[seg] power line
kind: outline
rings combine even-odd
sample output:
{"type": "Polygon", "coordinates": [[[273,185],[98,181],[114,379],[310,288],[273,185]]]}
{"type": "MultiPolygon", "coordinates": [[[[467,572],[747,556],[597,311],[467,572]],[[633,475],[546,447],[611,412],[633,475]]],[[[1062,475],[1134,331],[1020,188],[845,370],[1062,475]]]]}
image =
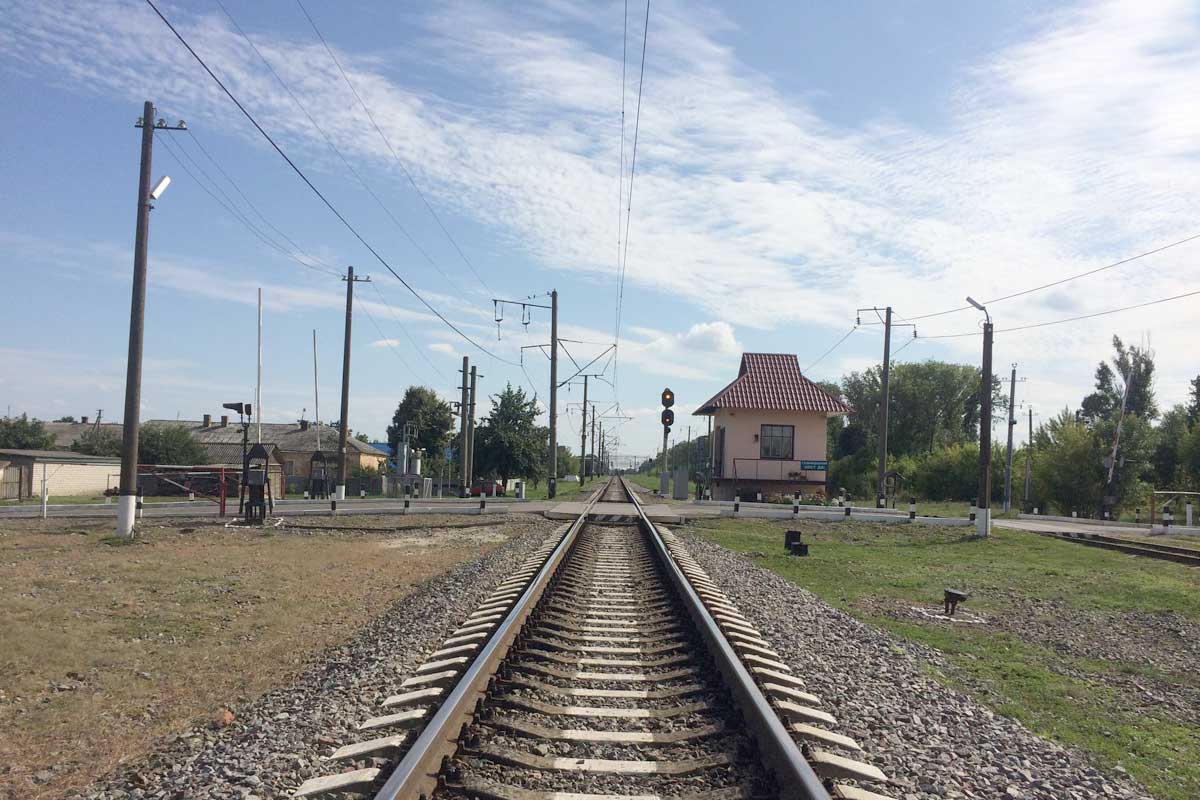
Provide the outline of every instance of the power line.
{"type": "Polygon", "coordinates": [[[186,132],[196,146],[220,173],[259,219],[276,233],[294,249],[315,263],[321,264],[340,277],[342,272],[332,265],[307,253],[298,243],[271,222],[248,197],[237,182],[229,174],[196,136],[190,127],[186,132]]]}
{"type": "Polygon", "coordinates": [[[182,35],[157,7],[153,0],[146,0],[147,3],[206,72],[297,175],[337,218],[342,224],[373,256],[389,272],[416,298],[455,333],[482,352],[506,364],[515,366],[515,362],[500,358],[466,334],[450,321],[401,276],[391,266],[383,257],[358,231],[312,182],[258,122],[255,118],[215,74],[182,35]]]}
{"type": "Polygon", "coordinates": [[[265,245],[278,252],[282,255],[309,269],[330,275],[340,277],[340,273],[307,255],[306,257],[317,263],[310,263],[288,249],[270,237],[244,215],[232,200],[220,187],[187,152],[180,144],[171,142],[167,136],[160,140],[169,154],[179,166],[193,181],[199,187],[265,245]],[[215,187],[216,193],[185,162],[184,157],[215,187]]]}
{"type": "Polygon", "coordinates": [[[364,305],[360,305],[360,307],[372,323],[380,337],[380,341],[388,347],[397,357],[409,372],[413,371],[412,367],[395,346],[394,340],[388,338],[383,332],[377,320],[364,305]]]}
{"type": "MultiPolygon", "coordinates": [[[[989,305],[1029,294],[1124,265],[1132,262],[1196,240],[1200,238],[1200,234],[1195,234],[1182,239],[1112,263],[1054,281],[1010,294],[983,301],[983,305],[989,305]]],[[[917,320],[935,317],[970,309],[970,304],[959,307],[913,317],[909,320],[917,320]]]]}
{"type": "Polygon", "coordinates": [[[809,372],[820,363],[829,355],[833,352],[853,334],[858,328],[857,324],[849,330],[833,345],[822,354],[819,358],[802,371],[805,373],[809,372]]]}
{"type": "MultiPolygon", "coordinates": [[[[650,0],[647,0],[643,32],[643,44],[639,74],[639,83],[635,116],[635,124],[631,156],[630,179],[625,217],[624,238],[618,284],[617,314],[616,329],[614,339],[614,347],[619,347],[621,319],[623,308],[623,288],[627,268],[629,233],[634,180],[636,172],[636,159],[640,125],[640,113],[643,93],[644,73],[648,36],[648,25],[650,10],[650,0]]],[[[614,363],[614,384],[616,383],[617,373],[616,366],[614,363]]]]}
{"type": "Polygon", "coordinates": [[[351,174],[410,243],[435,270],[450,284],[455,283],[426,250],[418,243],[414,237],[392,212],[361,174],[349,161],[320,124],[316,120],[306,106],[296,95],[241,27],[224,5],[222,0],[215,1],[247,44],[255,53],[275,79],[318,132],[327,145],[351,174]]]}
{"type": "Polygon", "coordinates": [[[420,347],[409,332],[407,328],[400,320],[392,306],[386,300],[376,284],[371,283],[380,301],[387,309],[396,324],[405,335],[415,350],[419,352],[423,358],[445,383],[449,383],[450,379],[443,373],[429,357],[426,353],[424,348],[420,347]]]}
{"type": "MultiPolygon", "coordinates": [[[[995,329],[994,333],[1002,333],[1019,331],[1061,324],[1104,316],[1151,306],[1189,297],[1200,295],[1200,290],[1185,293],[1132,305],[1068,318],[1000,329],[995,329]]],[[[961,333],[936,335],[927,336],[923,334],[922,339],[937,339],[956,338],[981,335],[979,331],[961,333]]]]}
{"type": "Polygon", "coordinates": [[[387,137],[379,126],[370,110],[343,68],[339,60],[301,1],[295,0],[356,99],[365,112],[372,125],[391,153],[397,164],[443,233],[475,277],[490,294],[492,291],[445,226],[440,218],[419,187],[387,137]]]}

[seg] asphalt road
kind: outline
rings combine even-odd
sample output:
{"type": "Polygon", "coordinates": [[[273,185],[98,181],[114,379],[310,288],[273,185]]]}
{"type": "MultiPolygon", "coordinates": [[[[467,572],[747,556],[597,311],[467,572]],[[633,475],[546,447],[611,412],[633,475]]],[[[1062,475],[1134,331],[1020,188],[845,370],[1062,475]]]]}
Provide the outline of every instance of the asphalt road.
{"type": "MultiPolygon", "coordinates": [[[[145,503],[143,508],[142,518],[219,518],[219,507],[211,501],[197,500],[165,503],[145,503]]],[[[479,514],[479,499],[444,498],[411,500],[408,513],[479,514]]],[[[338,514],[405,514],[404,500],[349,499],[337,502],[338,514]]],[[[117,506],[115,502],[111,504],[74,504],[52,505],[48,507],[48,516],[55,518],[102,518],[115,517],[117,506]]],[[[285,500],[276,503],[271,516],[329,515],[331,503],[327,500],[285,500]]],[[[553,505],[544,501],[520,501],[503,498],[487,498],[485,513],[539,513],[553,505]]],[[[42,509],[37,505],[0,507],[0,519],[40,518],[42,509]]],[[[237,502],[235,498],[227,504],[226,519],[237,518],[237,502]]]]}

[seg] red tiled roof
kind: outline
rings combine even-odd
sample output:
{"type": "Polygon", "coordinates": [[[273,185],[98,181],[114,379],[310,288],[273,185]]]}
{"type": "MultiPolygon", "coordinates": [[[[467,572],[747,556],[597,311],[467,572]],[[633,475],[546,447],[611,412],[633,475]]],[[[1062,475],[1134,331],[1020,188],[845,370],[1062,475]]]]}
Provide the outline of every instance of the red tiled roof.
{"type": "Polygon", "coordinates": [[[848,406],[802,375],[796,354],[743,353],[738,377],[700,407],[693,414],[710,414],[721,408],[730,408],[785,411],[805,411],[844,414],[852,413],[848,406]]]}

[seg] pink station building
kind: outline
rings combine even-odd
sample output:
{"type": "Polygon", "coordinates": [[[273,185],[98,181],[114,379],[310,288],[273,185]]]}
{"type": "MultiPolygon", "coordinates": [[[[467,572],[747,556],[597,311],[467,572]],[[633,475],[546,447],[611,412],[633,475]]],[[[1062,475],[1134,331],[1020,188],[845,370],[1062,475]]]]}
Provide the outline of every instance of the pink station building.
{"type": "Polygon", "coordinates": [[[794,494],[825,495],[827,488],[828,456],[827,449],[827,418],[851,414],[851,408],[802,375],[795,354],[743,353],[738,377],[692,413],[713,417],[712,458],[714,500],[754,499],[760,491],[763,497],[794,494]]]}

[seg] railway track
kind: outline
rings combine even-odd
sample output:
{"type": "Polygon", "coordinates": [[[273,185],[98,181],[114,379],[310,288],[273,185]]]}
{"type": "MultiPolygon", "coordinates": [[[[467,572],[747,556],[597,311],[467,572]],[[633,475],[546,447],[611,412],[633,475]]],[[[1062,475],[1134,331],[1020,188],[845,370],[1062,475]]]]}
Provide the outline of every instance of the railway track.
{"type": "Polygon", "coordinates": [[[380,714],[359,724],[363,741],[347,743],[329,756],[329,774],[305,782],[294,793],[299,799],[345,792],[385,800],[488,798],[495,800],[602,800],[609,798],[724,800],[777,797],[805,800],[887,800],[886,796],[863,787],[887,782],[882,772],[861,760],[858,744],[833,730],[836,721],[706,575],[672,534],[651,524],[632,490],[618,477],[591,494],[580,516],[542,547],[490,595],[434,653],[383,702],[380,714]],[[588,521],[598,501],[631,504],[635,525],[588,521]]]}
{"type": "Polygon", "coordinates": [[[1153,542],[1129,539],[1088,532],[1048,531],[1033,531],[1042,535],[1106,549],[1194,566],[1200,566],[1200,549],[1169,545],[1153,542]]]}

